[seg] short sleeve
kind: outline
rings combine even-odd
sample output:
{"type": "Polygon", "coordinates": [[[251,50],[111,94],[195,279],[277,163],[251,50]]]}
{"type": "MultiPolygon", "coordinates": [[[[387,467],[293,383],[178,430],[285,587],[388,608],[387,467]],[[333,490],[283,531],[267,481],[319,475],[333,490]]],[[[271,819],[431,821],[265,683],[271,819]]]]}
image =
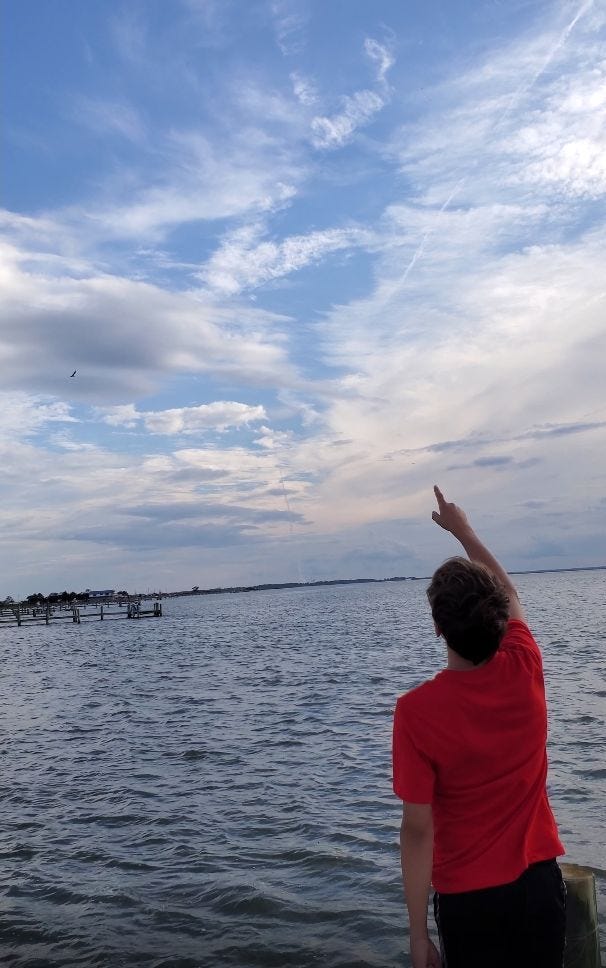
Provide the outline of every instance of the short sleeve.
{"type": "Polygon", "coordinates": [[[398,700],[394,714],[392,752],[393,766],[393,788],[396,795],[405,802],[416,803],[431,803],[433,799],[435,780],[435,773],[431,762],[419,749],[414,737],[414,728],[407,714],[405,695],[398,700]]]}
{"type": "Polygon", "coordinates": [[[525,649],[536,657],[542,665],[542,659],[539,647],[526,623],[517,619],[510,619],[507,628],[499,647],[499,651],[505,651],[509,649],[525,649]]]}

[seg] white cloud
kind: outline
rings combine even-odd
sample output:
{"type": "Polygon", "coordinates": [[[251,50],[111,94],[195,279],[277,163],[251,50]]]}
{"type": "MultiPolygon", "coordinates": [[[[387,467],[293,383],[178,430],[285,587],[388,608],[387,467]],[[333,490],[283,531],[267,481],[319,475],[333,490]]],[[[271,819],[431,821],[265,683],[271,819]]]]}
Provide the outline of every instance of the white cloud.
{"type": "Polygon", "coordinates": [[[371,38],[366,38],[364,44],[364,50],[368,57],[376,64],[377,72],[377,79],[381,82],[385,81],[387,73],[395,62],[395,58],[388,48],[388,47],[371,38]]]}
{"type": "MultiPolygon", "coordinates": [[[[604,482],[603,443],[605,435],[601,364],[606,355],[604,327],[603,251],[606,244],[600,213],[583,211],[581,224],[571,203],[598,197],[603,191],[603,51],[573,32],[556,29],[488,57],[485,64],[431,92],[431,108],[418,123],[402,129],[398,151],[416,195],[388,207],[375,239],[376,262],[373,293],[331,309],[319,330],[327,364],[345,368],[339,391],[325,401],[323,426],[292,457],[296,467],[306,466],[316,482],[305,512],[320,528],[347,528],[355,521],[371,522],[397,517],[404,508],[416,515],[434,478],[451,480],[487,509],[495,478],[508,507],[538,493],[557,493],[561,506],[574,507],[581,493],[596,501],[604,482]]],[[[392,158],[394,144],[387,146],[384,157],[392,158]]]]}
{"type": "Polygon", "coordinates": [[[172,293],[154,285],[97,272],[73,278],[68,265],[57,259],[52,274],[44,272],[35,260],[36,271],[30,270],[31,252],[7,244],[3,270],[0,276],[0,355],[5,361],[4,386],[24,391],[33,386],[59,400],[67,396],[87,403],[116,405],[153,391],[168,373],[215,373],[251,385],[295,385],[299,379],[288,361],[277,317],[249,308],[226,309],[198,300],[194,294],[172,293]],[[75,368],[78,375],[72,380],[69,375],[75,368]]]}
{"type": "MultiPolygon", "coordinates": [[[[340,523],[394,516],[402,505],[401,487],[414,488],[414,482],[447,476],[445,468],[458,463],[457,448],[468,455],[466,462],[494,454],[511,457],[510,464],[479,466],[456,477],[472,492],[488,489],[495,473],[501,474],[499,487],[521,500],[541,487],[567,494],[574,480],[603,479],[603,461],[596,456],[606,432],[601,370],[606,353],[606,336],[603,325],[604,293],[599,269],[605,238],[603,232],[583,238],[575,246],[539,246],[500,258],[470,250],[465,271],[458,263],[434,262],[413,289],[378,287],[374,297],[338,308],[328,314],[324,336],[328,362],[344,365],[358,377],[345,380],[341,392],[325,409],[326,445],[318,437],[296,457],[313,474],[323,472],[324,481],[315,488],[314,510],[307,506],[306,515],[328,527],[322,508],[337,508],[340,523]],[[557,481],[545,477],[547,466],[555,466],[566,448],[575,461],[557,481]],[[343,439],[348,442],[331,455],[330,439],[343,439]],[[435,307],[434,292],[449,293],[441,307],[435,307]],[[538,432],[546,424],[552,424],[551,432],[538,432]]],[[[458,246],[456,231],[452,237],[453,250],[458,246]]]]}
{"type": "Polygon", "coordinates": [[[211,403],[190,407],[174,408],[161,411],[138,411],[133,404],[110,408],[102,412],[102,420],[109,425],[133,428],[140,422],[151,434],[172,435],[183,434],[188,435],[201,433],[212,430],[221,432],[231,428],[242,427],[267,418],[264,406],[254,406],[232,401],[216,401],[211,403]]]}
{"type": "Polygon", "coordinates": [[[244,554],[245,545],[287,533],[292,516],[282,500],[266,492],[279,486],[280,474],[274,455],[263,452],[254,455],[241,448],[231,450],[205,449],[183,451],[164,456],[114,455],[98,448],[79,449],[63,448],[60,455],[24,442],[5,448],[0,438],[0,478],[4,489],[16,490],[9,510],[5,501],[0,509],[0,525],[5,533],[4,553],[12,568],[3,581],[3,595],[14,591],[25,595],[38,586],[48,592],[59,585],[78,588],[94,585],[87,577],[99,573],[125,576],[124,582],[130,589],[145,587],[148,567],[154,574],[154,582],[173,587],[182,580],[181,563],[174,571],[176,559],[188,557],[186,548],[194,548],[193,570],[204,574],[211,555],[215,576],[218,556],[234,546],[241,557],[254,556],[254,549],[244,554]]]}
{"type": "Polygon", "coordinates": [[[606,149],[606,123],[603,109],[606,85],[606,65],[602,49],[595,45],[592,21],[586,16],[592,5],[584,3],[565,29],[558,23],[547,26],[543,33],[510,43],[464,73],[434,88],[428,102],[432,107],[419,121],[401,130],[400,143],[389,147],[399,152],[404,172],[419,186],[425,186],[432,203],[446,199],[455,184],[459,185],[455,200],[476,204],[498,196],[503,200],[509,187],[512,198],[522,185],[531,187],[536,197],[596,198],[605,191],[604,156],[606,149]]]}
{"type": "Polygon", "coordinates": [[[5,441],[10,440],[17,441],[29,438],[57,423],[78,423],[68,403],[43,396],[25,392],[13,392],[1,391],[0,396],[0,439],[5,441]]]}
{"type": "Polygon", "coordinates": [[[137,411],[135,405],[131,404],[119,405],[108,408],[98,408],[97,412],[101,418],[103,422],[111,426],[118,427],[134,428],[142,417],[141,412],[137,411]]]}
{"type": "Polygon", "coordinates": [[[318,95],[315,83],[309,78],[305,77],[297,72],[291,72],[290,77],[293,87],[293,91],[297,99],[302,105],[307,106],[317,103],[318,99],[318,95]]]}
{"type": "Polygon", "coordinates": [[[96,446],[89,442],[74,439],[68,431],[64,430],[59,432],[51,433],[48,439],[51,445],[56,448],[60,448],[65,451],[92,452],[96,451],[96,446]]]}
{"type": "Polygon", "coordinates": [[[246,226],[232,234],[212,256],[200,274],[202,279],[211,290],[227,295],[233,295],[245,289],[254,287],[296,271],[311,263],[318,262],[328,254],[362,245],[370,240],[370,233],[359,228],[331,229],[287,237],[280,242],[259,241],[263,231],[261,226],[246,226]]]}
{"type": "Polygon", "coordinates": [[[274,20],[276,39],[279,49],[284,56],[292,56],[302,52],[306,44],[306,37],[305,30],[308,19],[306,14],[301,7],[301,3],[294,0],[273,0],[271,7],[274,20]]]}
{"type": "Polygon", "coordinates": [[[266,426],[262,426],[259,435],[255,440],[255,444],[267,451],[273,451],[280,450],[287,447],[293,443],[293,434],[289,432],[276,431],[276,430],[266,426]]]}
{"type": "Polygon", "coordinates": [[[129,191],[134,200],[109,207],[83,207],[65,212],[66,220],[72,224],[84,221],[84,231],[91,235],[99,234],[106,240],[110,238],[162,238],[173,226],[196,222],[237,217],[252,212],[269,212],[281,207],[296,194],[296,184],[302,176],[296,167],[271,139],[265,138],[254,142],[254,131],[239,129],[235,144],[212,143],[201,134],[189,132],[172,132],[169,144],[176,159],[170,158],[151,186],[129,191]]]}
{"type": "MultiPolygon", "coordinates": [[[[264,88],[259,69],[230,79],[202,105],[205,128],[159,129],[153,148],[144,141],[141,118],[97,101],[88,121],[139,141],[139,166],[104,184],[99,198],[42,218],[5,214],[8,248],[1,268],[0,351],[7,394],[0,423],[0,475],[8,495],[0,514],[11,544],[11,569],[56,575],[57,549],[73,575],[98,565],[177,586],[192,567],[199,582],[252,580],[263,567],[268,580],[294,575],[294,543],[329,578],[337,566],[387,569],[409,536],[419,537],[418,567],[444,552],[419,522],[429,518],[434,478],[478,509],[480,525],[494,529],[493,494],[503,501],[503,549],[509,554],[532,554],[532,524],[520,509],[540,499],[563,515],[568,536],[585,538],[595,524],[586,511],[604,498],[604,229],[596,199],[604,194],[604,54],[588,28],[597,8],[584,3],[573,19],[570,5],[554,5],[545,31],[488,53],[483,62],[426,92],[418,121],[406,124],[382,149],[349,168],[309,149],[310,125],[316,148],[328,151],[345,145],[389,103],[393,48],[368,37],[363,45],[374,81],[329,110],[311,77],[296,71],[264,88]],[[234,297],[356,246],[373,252],[352,299],[344,286],[342,304],[329,309],[315,330],[311,354],[327,365],[320,379],[303,381],[288,355],[310,349],[304,341],[323,305],[318,301],[291,343],[292,319],[252,309],[234,297]],[[167,273],[190,270],[217,244],[200,271],[207,290],[182,293],[127,277],[132,240],[167,273]],[[315,229],[327,183],[342,189],[341,177],[358,180],[334,201],[377,213],[372,225],[315,229]],[[138,432],[116,453],[80,439],[101,429],[84,421],[89,404],[107,425],[138,432]],[[208,374],[215,403],[146,410],[140,399],[161,389],[177,403],[197,398],[194,380],[208,374]],[[234,402],[241,385],[271,387],[279,401],[271,406],[271,428],[264,407],[234,402]],[[193,220],[208,222],[189,249],[193,220]],[[238,426],[250,429],[237,437],[212,435],[238,426]],[[161,252],[150,249],[150,240],[166,239],[161,252]],[[174,435],[193,445],[174,449],[174,435]]],[[[305,40],[306,9],[291,2],[272,6],[282,52],[289,57],[305,40]]],[[[149,69],[148,35],[133,18],[123,21],[120,43],[129,67],[149,69]]],[[[214,18],[220,4],[191,1],[203,14],[214,18]]],[[[104,431],[112,446],[122,447],[124,436],[104,431]]]]}
{"type": "Polygon", "coordinates": [[[333,149],[341,147],[351,139],[358,128],[370,122],[375,115],[384,107],[385,102],[383,97],[370,90],[362,90],[350,96],[342,97],[343,109],[340,113],[330,116],[315,116],[310,123],[313,134],[312,142],[316,148],[325,149],[333,149]]]}
{"type": "Polygon", "coordinates": [[[385,107],[389,97],[389,93],[386,83],[386,74],[396,61],[388,48],[372,38],[366,38],[364,42],[364,53],[375,64],[377,81],[382,93],[367,89],[361,90],[341,98],[342,110],[334,115],[316,115],[311,121],[312,143],[318,149],[330,150],[342,147],[352,139],[357,129],[371,122],[375,115],[385,107]]]}
{"type": "Polygon", "coordinates": [[[19,235],[22,233],[31,238],[36,238],[39,240],[57,232],[57,224],[55,220],[49,217],[38,217],[26,216],[4,209],[0,209],[0,227],[6,231],[19,235]]]}
{"type": "Polygon", "coordinates": [[[540,111],[534,111],[531,120],[525,124],[501,146],[511,159],[513,168],[510,180],[514,183],[525,183],[545,192],[558,193],[572,197],[596,199],[606,193],[606,61],[585,72],[569,77],[552,86],[551,92],[540,111]]]}

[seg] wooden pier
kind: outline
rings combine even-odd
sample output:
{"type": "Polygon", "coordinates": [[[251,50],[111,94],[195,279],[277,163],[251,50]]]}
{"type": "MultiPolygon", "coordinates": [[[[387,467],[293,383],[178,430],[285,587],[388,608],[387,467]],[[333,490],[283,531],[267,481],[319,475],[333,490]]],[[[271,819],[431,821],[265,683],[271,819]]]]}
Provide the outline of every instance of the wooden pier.
{"type": "Polygon", "coordinates": [[[33,606],[16,605],[0,609],[0,627],[11,627],[29,625],[47,625],[67,622],[80,625],[83,621],[99,621],[121,619],[139,619],[149,617],[162,617],[162,605],[160,601],[155,601],[152,608],[142,608],[140,602],[131,602],[116,604],[102,604],[95,606],[88,604],[76,604],[68,606],[51,605],[33,606]]]}

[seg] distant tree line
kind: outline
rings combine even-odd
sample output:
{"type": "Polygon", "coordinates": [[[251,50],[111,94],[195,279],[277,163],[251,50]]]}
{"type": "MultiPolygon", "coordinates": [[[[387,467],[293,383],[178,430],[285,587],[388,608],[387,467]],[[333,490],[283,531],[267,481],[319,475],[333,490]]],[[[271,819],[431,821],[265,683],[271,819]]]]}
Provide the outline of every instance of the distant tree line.
{"type": "MultiPolygon", "coordinates": [[[[46,596],[41,593],[34,593],[29,595],[18,603],[9,596],[5,599],[0,601],[0,608],[10,608],[18,604],[37,607],[49,605],[68,605],[76,602],[81,603],[85,603],[91,601],[103,601],[97,596],[92,596],[87,592],[64,591],[60,593],[51,593],[46,596]]],[[[113,598],[130,598],[129,593],[124,590],[115,592],[113,598]]]]}

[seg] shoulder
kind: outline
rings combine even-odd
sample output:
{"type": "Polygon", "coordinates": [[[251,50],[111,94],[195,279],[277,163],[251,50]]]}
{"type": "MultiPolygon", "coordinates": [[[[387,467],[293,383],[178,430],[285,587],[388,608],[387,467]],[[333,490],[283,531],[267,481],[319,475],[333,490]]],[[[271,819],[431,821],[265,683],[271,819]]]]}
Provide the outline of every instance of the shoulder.
{"type": "Polygon", "coordinates": [[[541,659],[541,655],[539,647],[533,635],[525,621],[518,619],[510,619],[504,636],[499,647],[499,651],[503,652],[509,650],[522,649],[541,659]]]}
{"type": "Polygon", "coordinates": [[[524,644],[528,645],[532,644],[538,648],[538,647],[533,635],[526,622],[520,619],[512,618],[508,622],[505,634],[500,645],[513,644],[524,644]]]}
{"type": "Polygon", "coordinates": [[[398,697],[396,705],[396,711],[401,715],[407,715],[420,710],[434,703],[437,692],[440,690],[440,675],[438,674],[432,679],[424,682],[398,697]]]}

